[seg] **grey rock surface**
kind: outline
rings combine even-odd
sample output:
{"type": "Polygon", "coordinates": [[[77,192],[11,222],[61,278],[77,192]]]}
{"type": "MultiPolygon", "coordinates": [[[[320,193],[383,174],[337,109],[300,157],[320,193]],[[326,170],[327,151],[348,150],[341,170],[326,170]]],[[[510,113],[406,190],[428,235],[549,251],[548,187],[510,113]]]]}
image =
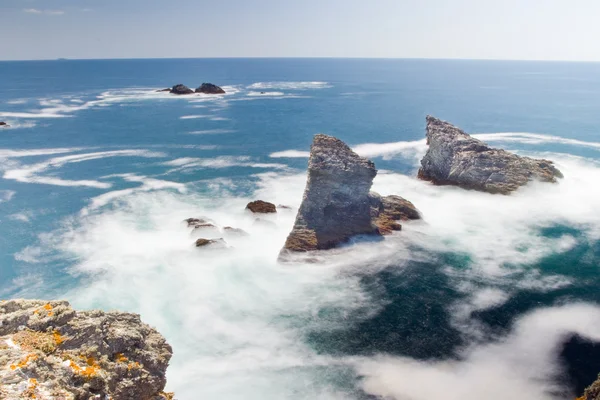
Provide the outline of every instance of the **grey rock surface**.
{"type": "Polygon", "coordinates": [[[598,379],[591,385],[587,388],[583,396],[575,400],[600,400],[600,375],[599,375],[598,379]]]}
{"type": "Polygon", "coordinates": [[[172,354],[172,348],[157,331],[141,321],[139,315],[119,312],[86,311],[76,312],[66,301],[10,300],[0,302],[0,398],[8,400],[29,398],[42,399],[58,399],[169,400],[173,398],[172,394],[163,392],[166,381],[165,373],[172,354]]]}
{"type": "MultiPolygon", "coordinates": [[[[392,208],[393,198],[385,201],[378,194],[370,192],[373,180],[377,173],[373,162],[356,154],[342,140],[318,133],[314,138],[311,149],[308,167],[308,178],[301,206],[298,211],[294,226],[285,243],[281,256],[291,252],[302,252],[332,248],[356,235],[363,234],[381,235],[394,230],[400,230],[400,224],[391,221],[398,219],[386,214],[392,208]],[[381,223],[385,223],[385,228],[381,229],[381,223]]],[[[406,201],[405,205],[412,204],[406,201]]]]}
{"type": "Polygon", "coordinates": [[[492,193],[508,194],[531,181],[556,182],[558,178],[562,178],[561,172],[548,160],[518,156],[502,149],[492,148],[485,143],[472,137],[451,124],[431,116],[427,116],[427,130],[426,135],[429,148],[421,163],[421,167],[418,174],[419,178],[440,185],[454,185],[467,189],[472,189],[492,193]]]}
{"type": "Polygon", "coordinates": [[[171,88],[170,93],[174,94],[179,95],[193,94],[195,92],[193,90],[182,84],[178,84],[176,85],[171,88]]]}
{"type": "Polygon", "coordinates": [[[213,94],[225,94],[226,92],[220,87],[211,83],[202,83],[202,85],[195,90],[196,93],[213,94]]]}

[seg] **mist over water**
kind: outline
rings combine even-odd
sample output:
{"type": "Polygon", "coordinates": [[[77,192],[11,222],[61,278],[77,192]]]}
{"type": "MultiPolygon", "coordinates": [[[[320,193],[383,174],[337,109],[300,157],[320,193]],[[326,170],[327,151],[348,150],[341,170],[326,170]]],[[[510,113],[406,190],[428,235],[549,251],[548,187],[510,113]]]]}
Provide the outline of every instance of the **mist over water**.
{"type": "MultiPolygon", "coordinates": [[[[600,343],[600,302],[598,268],[600,257],[600,203],[598,142],[591,137],[543,130],[517,133],[516,129],[474,129],[482,140],[523,154],[553,160],[566,177],[557,185],[534,183],[507,197],[438,186],[415,179],[419,161],[426,150],[421,117],[416,128],[390,127],[365,108],[363,115],[376,129],[363,127],[353,116],[355,109],[377,102],[388,116],[392,107],[388,94],[364,98],[356,80],[334,80],[322,72],[310,77],[288,77],[224,83],[231,94],[214,98],[195,96],[184,99],[153,92],[144,81],[117,90],[106,85],[91,93],[87,91],[0,103],[0,116],[20,121],[73,121],[86,135],[71,136],[73,126],[33,126],[23,129],[37,145],[6,136],[0,155],[2,225],[7,238],[0,294],[4,297],[66,298],[77,308],[116,309],[140,313],[144,321],[156,327],[175,349],[168,375],[168,390],[176,392],[177,398],[262,399],[519,399],[548,400],[572,398],[589,382],[593,362],[584,343],[600,343]],[[403,224],[403,230],[380,241],[359,237],[343,247],[319,255],[319,264],[277,264],[276,258],[292,226],[304,191],[309,140],[318,131],[339,135],[360,154],[372,158],[380,170],[372,189],[383,195],[398,194],[415,203],[425,219],[403,224]],[[196,234],[182,221],[190,217],[207,218],[220,228],[231,226],[249,232],[248,237],[214,230],[209,235],[226,239],[227,249],[195,249],[196,234]],[[259,219],[245,210],[246,203],[257,198],[292,207],[259,219]],[[341,104],[348,109],[339,123],[329,121],[341,104]],[[97,120],[109,116],[120,123],[106,127],[97,120]],[[154,113],[159,116],[143,123],[140,119],[154,113]],[[127,122],[127,136],[117,126],[127,122]],[[344,132],[353,122],[359,128],[344,132]]],[[[493,109],[493,99],[480,107],[493,109]]]]}

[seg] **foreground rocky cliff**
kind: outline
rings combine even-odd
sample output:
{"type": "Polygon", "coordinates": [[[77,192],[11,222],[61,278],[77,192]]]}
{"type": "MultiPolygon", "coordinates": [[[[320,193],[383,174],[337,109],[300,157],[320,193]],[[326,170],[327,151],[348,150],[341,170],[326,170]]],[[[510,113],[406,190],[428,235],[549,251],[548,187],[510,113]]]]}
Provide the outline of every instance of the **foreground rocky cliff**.
{"type": "Polygon", "coordinates": [[[158,332],[141,321],[139,315],[126,313],[94,311],[77,312],[65,301],[11,300],[0,302],[0,399],[87,399],[138,400],[170,400],[174,395],[163,392],[166,381],[165,373],[173,351],[158,332]]]}
{"type": "Polygon", "coordinates": [[[598,380],[595,381],[591,386],[587,388],[583,396],[578,398],[577,400],[600,400],[600,376],[599,374],[598,380]]]}
{"type": "Polygon", "coordinates": [[[308,178],[302,202],[292,231],[287,239],[282,252],[282,257],[289,252],[300,252],[329,249],[346,241],[354,235],[364,234],[381,235],[401,228],[397,220],[417,219],[421,217],[413,204],[397,196],[382,197],[370,191],[373,180],[377,173],[373,162],[356,154],[342,140],[318,133],[314,138],[311,148],[308,170],[308,178]]]}
{"type": "Polygon", "coordinates": [[[419,178],[441,185],[455,185],[460,187],[493,193],[508,194],[531,181],[556,182],[557,178],[562,178],[561,172],[555,167],[551,161],[518,156],[504,150],[492,148],[483,142],[472,137],[449,123],[427,115],[427,131],[426,135],[429,148],[421,163],[421,167],[418,174],[419,178]]]}

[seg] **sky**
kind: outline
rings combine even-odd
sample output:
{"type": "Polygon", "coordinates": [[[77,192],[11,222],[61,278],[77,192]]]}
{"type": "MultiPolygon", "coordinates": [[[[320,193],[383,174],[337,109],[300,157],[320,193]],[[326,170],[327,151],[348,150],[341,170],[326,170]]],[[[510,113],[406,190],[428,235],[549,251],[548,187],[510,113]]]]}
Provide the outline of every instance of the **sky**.
{"type": "Polygon", "coordinates": [[[600,61],[600,0],[165,0],[0,0],[0,60],[75,58],[179,58],[214,57],[331,57],[430,58],[541,60],[600,61]]]}

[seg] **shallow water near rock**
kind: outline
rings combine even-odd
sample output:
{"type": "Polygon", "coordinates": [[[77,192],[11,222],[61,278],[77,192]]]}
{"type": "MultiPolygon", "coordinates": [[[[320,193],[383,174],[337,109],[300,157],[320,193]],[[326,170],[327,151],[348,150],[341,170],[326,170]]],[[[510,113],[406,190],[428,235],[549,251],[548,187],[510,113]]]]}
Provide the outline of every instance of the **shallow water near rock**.
{"type": "Polygon", "coordinates": [[[143,321],[156,327],[174,348],[166,386],[181,399],[211,398],[232,399],[364,399],[388,396],[399,399],[560,399],[572,397],[593,381],[599,332],[600,198],[600,146],[598,142],[600,73],[596,64],[512,62],[393,60],[161,60],[0,62],[0,119],[12,125],[0,134],[0,297],[66,299],[77,309],[101,308],[140,313],[143,321]],[[280,265],[275,262],[295,219],[306,181],[307,153],[314,133],[333,134],[373,161],[379,170],[372,189],[383,196],[397,194],[413,202],[425,220],[403,223],[403,230],[377,242],[359,239],[319,256],[319,263],[280,265]],[[506,197],[433,185],[415,179],[420,160],[427,148],[424,139],[426,114],[450,121],[495,147],[554,161],[565,177],[557,185],[533,183],[506,197]],[[250,234],[226,237],[228,249],[201,250],[183,220],[194,217],[209,220],[221,229],[229,225],[250,234]],[[223,87],[227,94],[178,96],[154,91],[182,82],[192,88],[209,81],[223,87]],[[291,207],[263,217],[270,223],[258,224],[245,207],[256,198],[291,207]]]}

